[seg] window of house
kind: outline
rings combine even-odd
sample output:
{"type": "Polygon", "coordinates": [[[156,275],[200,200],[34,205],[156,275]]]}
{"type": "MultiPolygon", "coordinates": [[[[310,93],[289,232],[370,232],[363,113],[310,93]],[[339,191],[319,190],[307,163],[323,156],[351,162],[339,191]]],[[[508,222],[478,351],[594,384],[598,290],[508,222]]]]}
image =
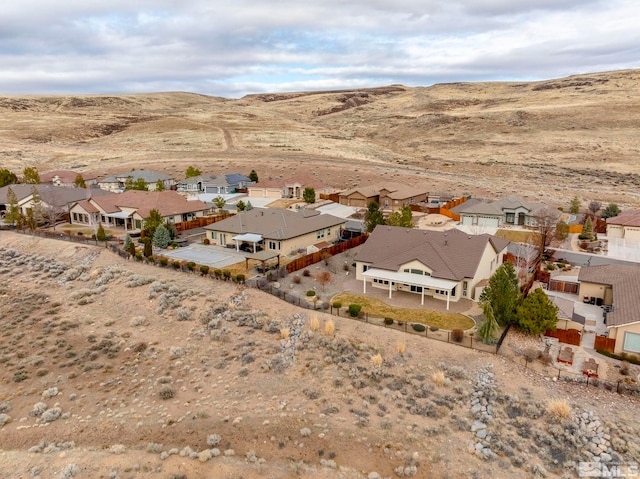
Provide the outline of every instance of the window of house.
{"type": "Polygon", "coordinates": [[[379,284],[388,285],[389,283],[389,281],[387,280],[382,280],[374,277],[373,282],[379,284]]]}
{"type": "Polygon", "coordinates": [[[466,297],[468,293],[468,283],[467,281],[463,281],[463,289],[462,293],[463,297],[466,297]]]}
{"type": "Polygon", "coordinates": [[[368,265],[364,264],[362,268],[362,271],[365,272],[370,268],[370,265],[368,265]]]}
{"type": "Polygon", "coordinates": [[[410,290],[411,292],[422,293],[423,289],[421,286],[411,285],[410,290]]]}
{"type": "Polygon", "coordinates": [[[506,213],[506,223],[513,224],[515,221],[515,213],[506,213]]]}
{"type": "Polygon", "coordinates": [[[281,243],[279,242],[273,241],[269,241],[268,244],[270,250],[280,250],[281,248],[281,243]]]}
{"type": "Polygon", "coordinates": [[[216,240],[217,238],[217,232],[213,231],[211,231],[211,238],[212,240],[216,240]]]}
{"type": "Polygon", "coordinates": [[[625,351],[640,352],[640,334],[629,332],[625,332],[624,337],[624,341],[623,348],[625,351]]]}
{"type": "Polygon", "coordinates": [[[74,221],[78,221],[77,215],[78,217],[77,213],[73,213],[72,216],[72,217],[74,221]]]}

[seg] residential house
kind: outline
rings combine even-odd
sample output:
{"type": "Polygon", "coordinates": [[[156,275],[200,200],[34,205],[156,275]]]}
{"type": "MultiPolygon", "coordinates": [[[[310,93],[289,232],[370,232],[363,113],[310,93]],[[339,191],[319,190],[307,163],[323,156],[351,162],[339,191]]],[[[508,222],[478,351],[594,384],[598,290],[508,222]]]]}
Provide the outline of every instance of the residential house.
{"type": "Polygon", "coordinates": [[[158,210],[166,222],[173,223],[187,221],[204,216],[210,211],[209,206],[199,200],[189,201],[181,195],[174,191],[157,191],[151,192],[135,190],[130,190],[120,194],[110,194],[79,201],[72,206],[70,213],[71,223],[97,227],[100,222],[105,227],[122,227],[125,231],[138,232],[143,229],[145,219],[149,217],[151,210],[158,210]]]}
{"type": "Polygon", "coordinates": [[[129,178],[135,182],[141,179],[144,181],[149,191],[155,191],[157,186],[158,181],[162,181],[166,190],[171,189],[175,184],[175,179],[170,175],[164,173],[148,170],[132,170],[132,171],[121,173],[98,181],[99,187],[108,191],[119,193],[125,191],[126,183],[129,178]]]}
{"type": "Polygon", "coordinates": [[[447,302],[447,309],[450,301],[456,302],[463,298],[475,300],[479,300],[479,294],[475,288],[479,282],[490,277],[502,263],[509,242],[491,235],[469,235],[458,230],[451,230],[444,232],[378,225],[374,230],[355,258],[356,264],[356,279],[363,281],[364,293],[368,285],[378,288],[388,289],[390,298],[393,291],[402,291],[421,295],[421,305],[426,295],[447,302]]]}
{"type": "Polygon", "coordinates": [[[339,193],[339,203],[344,205],[363,208],[368,208],[369,203],[373,201],[380,204],[380,186],[373,185],[375,186],[358,187],[339,193]]]}
{"type": "Polygon", "coordinates": [[[298,175],[293,177],[276,180],[262,180],[248,187],[248,196],[256,198],[279,198],[302,199],[304,191],[307,187],[313,188],[316,196],[316,200],[319,199],[320,194],[326,194],[331,193],[333,189],[311,175],[298,175]]]}
{"type": "Polygon", "coordinates": [[[635,240],[640,239],[640,211],[631,209],[624,211],[617,216],[606,219],[606,235],[609,237],[616,238],[633,239],[635,240]]]}
{"type": "Polygon", "coordinates": [[[468,226],[473,226],[493,228],[498,228],[503,221],[503,212],[492,203],[486,202],[476,198],[472,198],[461,204],[453,208],[451,211],[460,215],[460,224],[468,226]]]}
{"type": "Polygon", "coordinates": [[[251,180],[246,176],[239,173],[231,173],[229,174],[215,175],[211,174],[205,175],[201,175],[184,179],[177,183],[177,192],[184,193],[191,195],[208,194],[216,194],[223,195],[235,193],[236,189],[243,189],[252,184],[251,180]]]}
{"type": "Polygon", "coordinates": [[[640,266],[630,266],[609,264],[607,265],[581,267],[578,278],[580,282],[579,296],[602,306],[609,337],[616,340],[614,352],[618,354],[625,353],[640,355],[640,296],[640,266]]]}
{"type": "Polygon", "coordinates": [[[298,211],[270,208],[254,208],[248,211],[241,212],[234,216],[205,227],[207,237],[212,244],[255,252],[259,250],[263,250],[281,254],[292,255],[303,252],[307,252],[310,247],[323,242],[332,243],[338,241],[340,237],[340,232],[347,220],[304,208],[298,211]]]}
{"type": "Polygon", "coordinates": [[[514,225],[534,227],[536,224],[536,214],[544,206],[539,204],[533,204],[515,196],[511,195],[499,200],[491,202],[475,199],[470,199],[451,210],[460,215],[460,224],[470,226],[495,227],[514,225]]]}
{"type": "Polygon", "coordinates": [[[28,210],[33,208],[34,204],[34,198],[33,191],[36,190],[40,199],[40,206],[39,221],[49,223],[60,221],[69,211],[70,205],[82,199],[101,194],[94,188],[89,189],[79,188],[62,188],[56,187],[50,184],[14,184],[0,188],[0,216],[4,216],[5,212],[9,208],[7,196],[10,187],[16,196],[19,210],[24,216],[27,216],[28,210]]]}
{"type": "Polygon", "coordinates": [[[427,202],[427,191],[422,188],[404,186],[398,187],[385,186],[379,190],[379,200],[380,208],[386,213],[391,213],[401,209],[404,207],[427,202]]]}
{"type": "Polygon", "coordinates": [[[87,172],[82,173],[69,170],[56,170],[39,174],[41,184],[51,184],[55,186],[69,188],[74,188],[76,179],[79,173],[84,181],[84,182],[87,187],[97,184],[97,175],[87,172]]]}

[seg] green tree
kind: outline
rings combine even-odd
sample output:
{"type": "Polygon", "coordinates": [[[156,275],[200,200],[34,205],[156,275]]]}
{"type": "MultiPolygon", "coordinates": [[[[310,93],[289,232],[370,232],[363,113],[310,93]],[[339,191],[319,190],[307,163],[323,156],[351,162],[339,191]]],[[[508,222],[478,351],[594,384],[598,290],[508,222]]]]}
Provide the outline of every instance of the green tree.
{"type": "Polygon", "coordinates": [[[178,233],[176,227],[174,224],[168,221],[165,221],[163,225],[168,231],[170,235],[170,239],[173,240],[178,237],[178,233]]]}
{"type": "Polygon", "coordinates": [[[147,237],[146,237],[144,238],[143,239],[143,256],[147,257],[148,258],[152,256],[153,255],[152,248],[152,242],[151,238],[147,237]]]}
{"type": "Polygon", "coordinates": [[[20,211],[16,194],[11,187],[8,187],[6,197],[6,211],[5,215],[4,222],[11,225],[15,225],[19,221],[20,211]]]}
{"type": "Polygon", "coordinates": [[[303,191],[303,199],[307,204],[311,204],[315,203],[316,199],[316,195],[315,190],[313,187],[305,187],[303,191]]]}
{"type": "Polygon", "coordinates": [[[74,186],[77,188],[87,188],[87,186],[83,177],[79,172],[76,176],[74,183],[74,186]]]}
{"type": "Polygon", "coordinates": [[[509,262],[505,262],[500,266],[490,278],[480,297],[480,302],[483,306],[488,303],[491,306],[495,319],[499,325],[504,326],[516,322],[516,308],[521,302],[521,295],[514,266],[509,262]]]}
{"type": "Polygon", "coordinates": [[[238,212],[240,212],[245,211],[246,207],[246,205],[243,200],[239,200],[236,204],[236,208],[238,212]]]}
{"type": "Polygon", "coordinates": [[[156,230],[159,226],[163,224],[164,220],[160,213],[157,209],[152,209],[149,214],[149,217],[146,218],[144,222],[144,229],[147,237],[152,238],[156,230]]]}
{"type": "Polygon", "coordinates": [[[216,207],[220,211],[223,209],[226,203],[226,202],[222,196],[218,196],[212,199],[213,202],[216,207]]]}
{"type": "Polygon", "coordinates": [[[128,176],[125,182],[125,191],[131,190],[148,191],[148,186],[144,179],[141,177],[136,180],[134,180],[132,176],[128,176]]]}
{"type": "Polygon", "coordinates": [[[134,242],[130,239],[130,243],[128,248],[126,248],[132,257],[135,257],[136,253],[136,247],[134,242]]]}
{"type": "Polygon", "coordinates": [[[559,221],[556,225],[556,238],[560,240],[562,240],[566,239],[569,233],[569,226],[566,222],[562,221],[559,221]]]}
{"type": "Polygon", "coordinates": [[[101,222],[100,224],[99,222],[96,234],[96,239],[99,241],[105,241],[106,239],[106,234],[104,229],[101,222]]]}
{"type": "Polygon", "coordinates": [[[23,183],[28,184],[40,184],[40,179],[38,171],[33,167],[25,167],[23,171],[23,183]]]}
{"type": "Polygon", "coordinates": [[[155,191],[165,191],[166,189],[164,181],[163,181],[160,179],[158,179],[156,183],[155,191]]]}
{"type": "Polygon", "coordinates": [[[618,216],[621,212],[621,211],[617,204],[615,203],[611,203],[607,205],[607,207],[602,211],[601,216],[601,218],[604,219],[610,218],[618,216]]]}
{"type": "Polygon", "coordinates": [[[536,289],[525,298],[521,305],[518,306],[516,315],[517,317],[517,323],[520,330],[527,334],[534,335],[538,335],[543,333],[547,330],[551,330],[556,329],[558,308],[551,301],[542,289],[536,289]]]}
{"type": "Polygon", "coordinates": [[[163,225],[159,225],[156,229],[153,236],[153,245],[160,248],[167,248],[171,240],[169,231],[163,225]]]}
{"type": "Polygon", "coordinates": [[[43,220],[46,216],[45,212],[45,208],[42,202],[40,194],[38,190],[34,184],[31,189],[31,194],[32,198],[31,203],[31,208],[33,218],[37,221],[39,220],[43,220]]]}
{"type": "Polygon", "coordinates": [[[590,217],[587,217],[587,218],[583,226],[582,232],[578,236],[580,240],[585,240],[589,241],[593,239],[594,237],[593,223],[590,217]]]}
{"type": "Polygon", "coordinates": [[[132,241],[130,236],[131,235],[127,234],[124,241],[124,249],[125,251],[129,251],[130,250],[132,241]]]}
{"type": "Polygon", "coordinates": [[[478,328],[478,335],[482,341],[486,344],[495,344],[497,340],[497,334],[499,327],[494,315],[491,305],[488,302],[483,304],[483,308],[484,318],[480,324],[478,328]]]}
{"type": "Polygon", "coordinates": [[[35,217],[33,208],[29,208],[28,207],[27,212],[25,219],[25,226],[32,232],[36,230],[37,228],[37,221],[35,217]]]}
{"type": "Polygon", "coordinates": [[[410,206],[406,206],[399,210],[396,211],[390,215],[386,222],[387,225],[397,226],[407,228],[413,228],[414,226],[412,219],[412,212],[410,206]]]}
{"type": "Polygon", "coordinates": [[[202,174],[201,170],[200,170],[193,166],[189,166],[186,170],[185,174],[185,178],[190,178],[199,176],[202,174]]]}
{"type": "Polygon", "coordinates": [[[245,207],[245,211],[249,211],[253,209],[253,206],[250,201],[247,201],[247,203],[245,207]]]}
{"type": "Polygon", "coordinates": [[[580,202],[578,198],[577,197],[573,197],[570,203],[569,212],[573,214],[577,214],[579,211],[580,206],[580,202]]]}
{"type": "Polygon", "coordinates": [[[368,204],[367,211],[364,218],[366,230],[368,232],[372,232],[377,225],[384,225],[385,222],[382,211],[381,211],[377,202],[372,201],[368,204]]]}
{"type": "Polygon", "coordinates": [[[0,169],[0,187],[3,187],[12,184],[16,184],[18,181],[16,174],[7,169],[2,168],[4,169],[0,169]]]}
{"type": "Polygon", "coordinates": [[[256,183],[259,181],[258,176],[258,175],[255,170],[252,169],[248,177],[252,182],[256,183]]]}

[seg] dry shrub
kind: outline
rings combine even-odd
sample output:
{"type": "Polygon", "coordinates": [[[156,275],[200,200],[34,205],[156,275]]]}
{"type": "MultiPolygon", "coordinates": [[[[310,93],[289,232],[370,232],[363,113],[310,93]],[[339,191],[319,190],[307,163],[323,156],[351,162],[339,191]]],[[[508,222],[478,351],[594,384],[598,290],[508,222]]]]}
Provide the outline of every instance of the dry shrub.
{"type": "Polygon", "coordinates": [[[377,354],[371,357],[371,362],[375,367],[380,368],[383,362],[383,359],[380,353],[377,354]]]}
{"type": "Polygon", "coordinates": [[[446,379],[445,374],[442,370],[438,370],[433,373],[432,378],[433,383],[438,386],[444,386],[446,379]]]}
{"type": "Polygon", "coordinates": [[[329,319],[325,324],[324,330],[325,334],[330,336],[334,335],[335,331],[335,325],[333,321],[334,320],[329,319]]]}
{"type": "Polygon", "coordinates": [[[464,335],[464,331],[461,329],[453,329],[451,332],[451,337],[452,341],[460,343],[463,341],[464,335]]]}
{"type": "Polygon", "coordinates": [[[547,412],[551,418],[556,419],[565,419],[571,416],[571,407],[568,402],[564,399],[554,399],[547,402],[547,412]]]}
{"type": "Polygon", "coordinates": [[[406,343],[402,341],[401,341],[396,344],[396,349],[399,354],[404,354],[406,351],[406,343]]]}
{"type": "Polygon", "coordinates": [[[320,328],[320,323],[317,317],[312,317],[310,321],[310,329],[313,331],[318,331],[320,328]]]}
{"type": "Polygon", "coordinates": [[[281,339],[288,340],[290,336],[290,329],[286,327],[285,328],[281,328],[280,331],[281,339]]]}

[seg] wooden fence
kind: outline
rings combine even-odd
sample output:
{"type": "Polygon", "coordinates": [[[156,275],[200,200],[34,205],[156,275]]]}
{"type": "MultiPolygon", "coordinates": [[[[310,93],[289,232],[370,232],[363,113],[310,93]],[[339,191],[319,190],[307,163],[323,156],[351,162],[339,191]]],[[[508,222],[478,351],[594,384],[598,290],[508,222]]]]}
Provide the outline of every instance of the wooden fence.
{"type": "Polygon", "coordinates": [[[594,349],[599,350],[604,350],[613,353],[615,349],[615,345],[616,341],[615,339],[596,335],[595,340],[594,349]]]}
{"type": "Polygon", "coordinates": [[[339,194],[337,193],[334,193],[330,194],[320,194],[319,197],[320,199],[325,200],[329,200],[335,203],[339,203],[339,194]]]}
{"type": "Polygon", "coordinates": [[[322,250],[296,259],[286,265],[286,269],[289,274],[319,262],[330,256],[338,254],[362,244],[367,240],[368,235],[364,234],[322,250]]]}
{"type": "Polygon", "coordinates": [[[579,331],[575,329],[557,330],[547,330],[544,334],[545,336],[550,337],[557,338],[560,342],[577,346],[580,346],[581,342],[581,335],[579,331]]]}
{"type": "Polygon", "coordinates": [[[552,291],[564,292],[566,293],[577,294],[579,290],[579,284],[577,283],[563,281],[553,280],[549,280],[549,290],[552,291]]]}
{"type": "Polygon", "coordinates": [[[180,222],[175,224],[176,229],[179,233],[190,229],[199,228],[212,224],[225,219],[233,215],[231,214],[227,213],[214,216],[201,217],[188,221],[180,222]]]}
{"type": "Polygon", "coordinates": [[[438,209],[438,214],[440,214],[448,217],[455,221],[459,221],[460,219],[460,215],[451,211],[448,208],[442,207],[438,209]]]}

